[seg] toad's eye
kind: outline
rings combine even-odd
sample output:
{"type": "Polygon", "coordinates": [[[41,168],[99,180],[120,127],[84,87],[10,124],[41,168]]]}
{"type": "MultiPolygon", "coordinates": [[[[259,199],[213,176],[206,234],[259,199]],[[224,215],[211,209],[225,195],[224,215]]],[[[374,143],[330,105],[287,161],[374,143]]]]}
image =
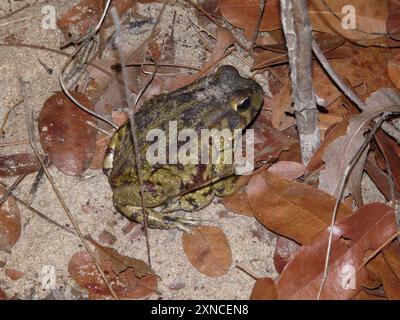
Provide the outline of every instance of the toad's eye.
{"type": "Polygon", "coordinates": [[[251,105],[251,101],[250,97],[246,97],[237,103],[236,107],[236,111],[240,113],[247,111],[249,109],[251,105]]]}

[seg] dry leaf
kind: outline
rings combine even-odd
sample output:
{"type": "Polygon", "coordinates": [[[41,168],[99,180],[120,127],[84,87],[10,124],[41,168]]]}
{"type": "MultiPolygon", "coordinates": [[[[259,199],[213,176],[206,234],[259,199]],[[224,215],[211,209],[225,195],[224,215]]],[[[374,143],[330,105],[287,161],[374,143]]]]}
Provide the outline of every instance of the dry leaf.
{"type": "MultiPolygon", "coordinates": [[[[15,245],[19,238],[21,234],[21,219],[19,210],[14,197],[9,196],[7,201],[0,207],[0,250],[9,250],[15,245]]],[[[0,198],[4,195],[5,189],[0,186],[0,198]]]]}
{"type": "Polygon", "coordinates": [[[305,167],[302,163],[290,161],[278,161],[270,166],[267,171],[269,171],[276,175],[280,176],[282,178],[289,180],[294,180],[304,175],[305,171],[305,167]]]}
{"type": "Polygon", "coordinates": [[[363,290],[362,290],[352,299],[355,300],[388,300],[385,298],[381,297],[368,293],[363,290]]]}
{"type": "Polygon", "coordinates": [[[300,245],[295,242],[294,241],[281,236],[278,236],[276,243],[274,255],[273,259],[275,268],[278,273],[280,274],[283,270],[284,268],[296,253],[300,247],[300,245]]]}
{"type": "MultiPolygon", "coordinates": [[[[241,28],[253,30],[256,28],[257,21],[259,14],[260,2],[257,0],[249,0],[245,1],[239,0],[219,0],[219,5],[222,15],[232,24],[241,28]]],[[[260,25],[259,30],[263,31],[281,28],[280,16],[279,1],[277,0],[270,0],[266,1],[260,25]]]]}
{"type": "Polygon", "coordinates": [[[96,242],[92,238],[88,237],[88,240],[96,247],[96,251],[99,257],[100,261],[104,262],[108,261],[111,262],[111,266],[112,270],[117,276],[128,269],[133,269],[136,277],[141,278],[148,274],[155,274],[154,272],[144,261],[130,257],[120,255],[116,250],[108,247],[103,246],[96,242]]]}
{"type": "MultiPolygon", "coordinates": [[[[135,275],[134,269],[129,268],[117,275],[114,272],[112,268],[112,264],[110,260],[105,260],[101,262],[101,266],[107,277],[107,278],[119,299],[142,299],[154,293],[157,288],[157,277],[153,274],[148,274],[140,278],[135,275]]],[[[89,292],[89,298],[94,299],[102,298],[105,296],[110,296],[111,294],[89,256],[86,252],[81,251],[73,255],[69,263],[68,268],[69,273],[74,280],[82,287],[87,289],[89,292]]]]}
{"type": "Polygon", "coordinates": [[[0,300],[7,300],[8,298],[4,291],[0,288],[0,300]]]}
{"type": "Polygon", "coordinates": [[[388,74],[390,78],[390,79],[397,88],[400,89],[400,54],[399,54],[389,61],[388,66],[388,74]]]}
{"type": "Polygon", "coordinates": [[[13,269],[7,269],[9,268],[5,269],[5,273],[10,279],[14,281],[19,279],[24,276],[24,273],[20,271],[13,269]]]}
{"type": "Polygon", "coordinates": [[[223,202],[224,206],[233,212],[237,214],[239,214],[247,216],[253,216],[253,213],[248,202],[247,195],[248,194],[244,191],[240,191],[232,194],[223,198],[223,202]]]}
{"type": "MultiPolygon", "coordinates": [[[[78,39],[86,34],[89,28],[94,28],[99,21],[104,7],[103,1],[93,0],[81,0],[78,4],[72,7],[63,14],[57,21],[57,25],[63,34],[66,40],[73,39],[78,39]]],[[[111,6],[116,8],[119,16],[121,16],[130,8],[136,4],[136,0],[113,0],[111,6]]],[[[112,22],[110,14],[108,14],[103,26],[103,28],[110,26],[112,22]]]]}
{"type": "MultiPolygon", "coordinates": [[[[320,179],[319,188],[337,198],[340,191],[340,187],[346,168],[365,140],[364,134],[369,129],[369,125],[371,121],[385,111],[400,111],[400,99],[395,92],[390,89],[380,89],[367,99],[366,108],[360,115],[349,117],[349,124],[346,135],[340,137],[334,140],[325,151],[322,159],[325,163],[325,169],[320,172],[320,179]]],[[[346,189],[344,196],[351,193],[359,206],[362,205],[361,188],[361,178],[368,151],[367,147],[360,157],[349,176],[346,189]]]]}
{"type": "Polygon", "coordinates": [[[400,279],[400,244],[398,240],[396,240],[387,248],[383,250],[383,253],[385,260],[398,279],[400,279]]]}
{"type": "MultiPolygon", "coordinates": [[[[247,193],[250,206],[256,218],[267,228],[274,232],[296,241],[301,244],[306,244],[318,233],[329,225],[331,221],[331,217],[336,199],[329,195],[308,185],[283,179],[267,171],[255,176],[250,180],[247,189],[247,193]]],[[[343,203],[339,208],[338,219],[351,213],[351,209],[343,203]]]]}
{"type": "Polygon", "coordinates": [[[383,254],[379,254],[372,260],[368,264],[375,264],[375,267],[383,284],[383,287],[386,295],[389,300],[400,300],[400,282],[387,263],[384,258],[383,254]]]}
{"type": "Polygon", "coordinates": [[[310,0],[308,8],[310,18],[313,30],[341,35],[345,38],[353,40],[360,40],[381,38],[385,36],[387,31],[386,26],[386,22],[389,16],[388,8],[386,3],[379,0],[368,0],[368,4],[361,0],[310,0]],[[350,5],[355,10],[356,28],[343,28],[342,21],[346,24],[348,20],[349,14],[348,10],[350,5]]]}
{"type": "Polygon", "coordinates": [[[261,278],[257,280],[256,281],[253,288],[250,296],[250,300],[276,300],[277,298],[277,294],[274,280],[268,277],[264,277],[266,278],[261,278]]]}
{"type": "Polygon", "coordinates": [[[221,229],[217,227],[198,227],[193,229],[193,233],[183,233],[182,238],[183,248],[186,255],[191,263],[197,270],[206,275],[212,277],[218,277],[223,275],[228,272],[232,262],[232,253],[227,238],[221,229]]]}
{"type": "Polygon", "coordinates": [[[378,130],[375,137],[377,143],[380,149],[384,154],[387,160],[387,164],[390,168],[391,176],[396,187],[399,192],[400,190],[400,147],[396,141],[388,136],[382,130],[378,130]]]}
{"type": "MultiPolygon", "coordinates": [[[[367,275],[363,265],[368,252],[379,248],[397,232],[396,218],[392,208],[380,203],[374,203],[363,207],[353,214],[336,223],[333,235],[332,247],[328,277],[321,295],[321,299],[349,299],[355,296],[366,279],[367,275]]],[[[283,271],[277,283],[278,299],[316,299],[319,289],[324,269],[329,233],[329,227],[320,233],[308,244],[301,247],[294,258],[288,264],[283,271]]]]}
{"type": "MultiPolygon", "coordinates": [[[[62,92],[58,92],[46,100],[41,110],[38,122],[39,126],[40,141],[43,148],[48,155],[50,160],[59,170],[68,175],[78,175],[84,172],[89,166],[93,157],[95,147],[96,131],[92,127],[87,124],[87,121],[94,121],[94,118],[82,110],[69,100],[62,92]]],[[[72,91],[72,95],[82,104],[89,109],[93,108],[91,103],[85,95],[72,91]]]]}
{"type": "Polygon", "coordinates": [[[9,155],[0,156],[0,176],[6,177],[7,176],[17,176],[34,172],[38,171],[41,167],[41,165],[37,158],[35,154],[27,153],[23,153],[19,154],[9,155]]]}

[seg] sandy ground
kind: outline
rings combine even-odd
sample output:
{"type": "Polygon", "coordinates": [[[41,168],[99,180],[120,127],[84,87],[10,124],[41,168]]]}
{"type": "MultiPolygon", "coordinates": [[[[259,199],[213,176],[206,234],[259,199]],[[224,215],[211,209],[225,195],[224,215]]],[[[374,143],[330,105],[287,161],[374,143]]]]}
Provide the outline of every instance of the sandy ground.
{"type": "MultiPolygon", "coordinates": [[[[210,278],[200,273],[190,264],[183,251],[180,231],[172,231],[149,230],[152,254],[153,268],[161,278],[157,292],[149,299],[248,299],[255,280],[235,266],[239,265],[259,277],[269,276],[273,278],[277,276],[272,260],[276,236],[264,228],[253,218],[239,216],[230,212],[217,199],[210,206],[191,215],[212,221],[223,229],[231,246],[233,257],[232,267],[226,275],[218,278],[210,278]]],[[[58,293],[67,299],[80,299],[86,297],[86,293],[68,275],[68,262],[73,254],[83,249],[77,238],[44,221],[20,205],[23,228],[20,239],[10,252],[0,252],[0,287],[9,295],[24,299],[42,299],[53,296],[50,290],[42,288],[41,281],[44,268],[55,267],[58,293]],[[23,277],[13,282],[4,272],[5,267],[23,272],[23,277]]],[[[50,170],[70,209],[85,233],[90,233],[95,240],[105,229],[117,238],[113,246],[122,254],[146,260],[145,240],[141,227],[137,225],[126,235],[122,230],[129,222],[114,210],[111,198],[112,194],[106,178],[101,171],[86,171],[82,177],[69,177],[52,166],[50,170]]],[[[59,91],[58,76],[59,69],[66,59],[57,54],[36,50],[17,48],[0,47],[0,120],[4,117],[6,110],[22,99],[17,78],[18,73],[28,83],[26,100],[29,107],[33,109],[36,119],[45,100],[55,91],[59,91]],[[55,71],[50,76],[40,63],[38,58],[55,71]]],[[[0,21],[0,41],[4,42],[7,37],[14,36],[21,42],[35,44],[57,49],[60,41],[60,30],[45,30],[41,26],[43,4],[54,4],[58,16],[77,1],[14,1],[0,0],[0,16],[20,7],[25,3],[32,3],[31,7],[20,12],[9,18],[0,21]],[[25,17],[29,20],[2,25],[25,17]]],[[[175,34],[176,46],[176,62],[200,66],[205,53],[193,29],[189,27],[189,19],[196,21],[193,9],[183,6],[180,0],[168,6],[161,22],[162,31],[167,32],[175,10],[177,14],[175,34]]],[[[63,211],[47,179],[44,179],[32,205],[61,224],[70,224],[63,211]]],[[[5,142],[27,140],[23,106],[14,109],[5,128],[6,134],[0,141],[5,142]]],[[[149,35],[152,26],[146,25],[139,32],[130,32],[130,42],[138,44],[149,35]]],[[[382,199],[369,179],[364,179],[363,188],[370,197],[367,201],[382,199]]],[[[34,178],[30,174],[15,191],[21,198],[25,198],[34,178]]],[[[155,18],[160,8],[160,4],[140,5],[141,14],[155,18]]],[[[27,145],[0,148],[0,154],[12,154],[31,151],[27,145]]],[[[245,75],[250,71],[235,57],[229,57],[224,63],[233,64],[245,75]]],[[[10,185],[15,178],[1,179],[10,185]]]]}

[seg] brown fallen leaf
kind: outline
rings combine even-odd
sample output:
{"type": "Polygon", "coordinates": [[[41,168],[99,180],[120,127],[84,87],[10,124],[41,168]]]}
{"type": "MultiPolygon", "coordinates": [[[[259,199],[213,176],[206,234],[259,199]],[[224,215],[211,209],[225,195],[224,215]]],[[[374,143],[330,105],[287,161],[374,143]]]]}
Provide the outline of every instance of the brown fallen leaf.
{"type": "MultiPolygon", "coordinates": [[[[301,244],[309,243],[314,236],[331,224],[331,217],[336,199],[326,193],[305,184],[291,181],[283,179],[265,170],[252,178],[249,183],[247,189],[248,200],[255,217],[267,228],[278,234],[282,235],[295,241],[301,244]]],[[[353,210],[343,203],[339,206],[338,219],[350,214],[353,210]]]]}
{"type": "MultiPolygon", "coordinates": [[[[107,278],[119,299],[142,299],[154,293],[157,288],[157,277],[153,274],[148,274],[140,278],[135,275],[135,269],[129,268],[117,275],[113,270],[111,260],[105,260],[101,262],[101,266],[106,275],[107,278]]],[[[69,273],[74,280],[82,287],[88,290],[90,299],[100,299],[112,295],[97,270],[89,256],[86,252],[82,251],[73,255],[69,263],[68,268],[69,273]]]]}
{"type": "Polygon", "coordinates": [[[276,300],[277,298],[277,294],[274,280],[268,277],[263,278],[257,279],[255,283],[250,296],[250,300],[276,300]]]}
{"type": "Polygon", "coordinates": [[[292,259],[300,247],[300,245],[295,242],[294,241],[281,236],[278,236],[276,243],[274,255],[273,259],[275,268],[278,273],[280,274],[289,261],[292,259]]]}
{"type": "MultiPolygon", "coordinates": [[[[51,161],[59,170],[68,175],[78,175],[84,172],[89,166],[93,157],[95,146],[96,133],[95,129],[88,125],[86,121],[94,121],[93,117],[80,109],[65,96],[62,92],[58,92],[47,99],[42,108],[38,119],[40,140],[42,146],[51,161]]],[[[82,104],[89,109],[93,108],[91,103],[87,97],[81,93],[73,92],[72,95],[82,104]]]]}
{"type": "Polygon", "coordinates": [[[400,3],[397,1],[390,0],[389,2],[388,0],[388,6],[389,16],[386,23],[387,31],[391,38],[395,39],[396,40],[400,40],[400,3]]]}
{"type": "MultiPolygon", "coordinates": [[[[355,40],[374,39],[383,37],[387,34],[386,23],[389,16],[388,8],[386,3],[379,0],[369,0],[366,6],[364,1],[354,0],[310,0],[308,8],[310,18],[313,30],[341,35],[345,38],[355,40]],[[356,28],[343,28],[342,19],[349,16],[349,13],[346,9],[343,13],[341,11],[351,6],[355,9],[356,28]]],[[[346,18],[343,20],[346,24],[346,18]]]]}
{"type": "Polygon", "coordinates": [[[364,291],[365,290],[360,290],[360,291],[354,298],[353,296],[353,300],[387,300],[386,298],[374,295],[371,294],[364,291]]]}
{"type": "Polygon", "coordinates": [[[224,206],[233,212],[237,214],[248,216],[253,216],[253,213],[248,202],[247,195],[246,191],[239,191],[223,198],[223,202],[224,206]]]}
{"type": "MultiPolygon", "coordinates": [[[[9,196],[7,201],[0,207],[0,250],[9,250],[15,245],[19,238],[21,234],[21,219],[20,214],[15,198],[11,196],[9,196]]],[[[0,186],[0,199],[6,190],[3,187],[0,186]]]]}
{"type": "MultiPolygon", "coordinates": [[[[71,39],[76,40],[85,35],[89,28],[94,28],[99,21],[104,7],[103,1],[93,0],[81,0],[77,5],[73,6],[62,15],[57,21],[57,25],[67,41],[71,39]]],[[[111,6],[116,8],[119,16],[123,15],[127,10],[136,4],[136,0],[113,0],[111,6]]],[[[111,15],[108,15],[104,23],[103,28],[112,25],[111,15]]]]}
{"type": "Polygon", "coordinates": [[[400,54],[399,54],[389,61],[388,66],[388,74],[390,78],[390,79],[397,88],[400,89],[400,54]]]}
{"type": "Polygon", "coordinates": [[[349,119],[345,118],[339,123],[334,126],[326,135],[324,140],[313,155],[308,164],[306,171],[306,175],[310,175],[319,170],[324,166],[323,156],[330,144],[334,141],[340,137],[345,135],[348,129],[349,119]]]}
{"type": "MultiPolygon", "coordinates": [[[[358,293],[367,276],[364,266],[364,259],[368,256],[368,252],[376,250],[397,233],[397,224],[393,208],[381,203],[373,203],[363,207],[353,214],[336,223],[334,229],[329,271],[327,279],[320,299],[350,299],[358,293]]],[[[328,243],[329,227],[321,232],[308,244],[301,247],[295,257],[288,264],[283,271],[277,283],[278,299],[316,299],[320,286],[325,264],[325,257],[328,243]]]]}
{"type": "Polygon", "coordinates": [[[94,241],[90,236],[86,238],[96,247],[96,252],[98,255],[101,262],[110,262],[112,270],[117,276],[128,269],[133,269],[136,277],[141,278],[148,274],[155,274],[153,270],[143,261],[138,259],[121,255],[114,249],[101,245],[95,241],[94,241]]]}
{"type": "Polygon", "coordinates": [[[280,176],[282,178],[289,180],[294,180],[304,175],[305,171],[305,167],[302,163],[290,161],[278,161],[270,166],[267,171],[269,171],[276,175],[280,176]]]}
{"type": "Polygon", "coordinates": [[[190,262],[199,272],[211,277],[218,277],[226,274],[229,270],[232,263],[232,253],[227,238],[221,229],[217,227],[196,227],[191,234],[185,232],[182,236],[182,242],[184,251],[190,262]]]}
{"type": "Polygon", "coordinates": [[[0,288],[0,300],[7,300],[8,298],[4,291],[0,288]]]}
{"type": "MultiPolygon", "coordinates": [[[[226,19],[232,24],[240,28],[254,30],[256,27],[260,4],[258,0],[249,0],[245,1],[239,0],[220,0],[219,5],[222,15],[226,19]]],[[[266,1],[259,29],[261,31],[271,30],[281,28],[279,2],[278,0],[270,0],[266,1]]]]}
{"type": "Polygon", "coordinates": [[[264,164],[274,162],[280,155],[280,154],[286,150],[290,150],[297,141],[296,139],[292,137],[285,133],[273,128],[272,125],[270,115],[268,111],[263,108],[260,113],[252,127],[254,130],[254,158],[256,164],[260,163],[264,164]]]}
{"type": "Polygon", "coordinates": [[[383,253],[385,260],[391,269],[398,279],[400,279],[400,244],[398,240],[396,240],[387,248],[383,250],[383,253]]]}
{"type": "Polygon", "coordinates": [[[5,269],[5,273],[10,279],[14,281],[19,279],[24,276],[24,273],[20,271],[13,269],[7,269],[9,268],[5,269]]]}
{"type": "Polygon", "coordinates": [[[372,260],[367,264],[375,264],[375,267],[383,284],[383,287],[386,295],[389,300],[400,300],[400,281],[393,272],[384,258],[384,256],[380,253],[372,260]]]}
{"type": "Polygon", "coordinates": [[[34,172],[38,171],[41,167],[40,163],[37,158],[35,154],[27,153],[20,153],[22,154],[6,155],[0,156],[0,176],[4,177],[9,176],[17,176],[34,172]]]}

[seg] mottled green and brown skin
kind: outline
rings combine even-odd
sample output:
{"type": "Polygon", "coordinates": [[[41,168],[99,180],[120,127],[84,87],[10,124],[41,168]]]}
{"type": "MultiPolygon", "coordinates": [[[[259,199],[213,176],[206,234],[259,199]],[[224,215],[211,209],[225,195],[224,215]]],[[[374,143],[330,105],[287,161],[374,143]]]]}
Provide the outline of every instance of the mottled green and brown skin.
{"type": "MultiPolygon", "coordinates": [[[[199,209],[210,203],[215,195],[224,196],[231,193],[234,188],[234,177],[212,182],[217,177],[231,169],[234,173],[233,165],[209,164],[161,164],[151,165],[146,159],[146,151],[153,142],[146,141],[147,132],[152,129],[161,129],[168,134],[170,121],[176,121],[178,131],[187,128],[193,129],[200,134],[201,129],[233,130],[246,128],[256,115],[262,104],[262,89],[254,80],[241,77],[235,68],[228,66],[223,66],[213,75],[201,79],[187,86],[170,93],[158,96],[145,103],[135,115],[138,137],[138,143],[142,165],[141,172],[144,190],[144,204],[148,211],[149,227],[168,228],[175,227],[186,231],[192,223],[190,219],[170,216],[172,211],[181,209],[187,211],[199,209]],[[153,210],[161,207],[161,211],[153,210]]],[[[129,122],[116,131],[110,141],[108,150],[103,163],[103,171],[108,175],[110,184],[113,190],[113,201],[117,210],[135,221],[142,222],[143,218],[139,185],[136,172],[135,156],[129,122]]]]}

